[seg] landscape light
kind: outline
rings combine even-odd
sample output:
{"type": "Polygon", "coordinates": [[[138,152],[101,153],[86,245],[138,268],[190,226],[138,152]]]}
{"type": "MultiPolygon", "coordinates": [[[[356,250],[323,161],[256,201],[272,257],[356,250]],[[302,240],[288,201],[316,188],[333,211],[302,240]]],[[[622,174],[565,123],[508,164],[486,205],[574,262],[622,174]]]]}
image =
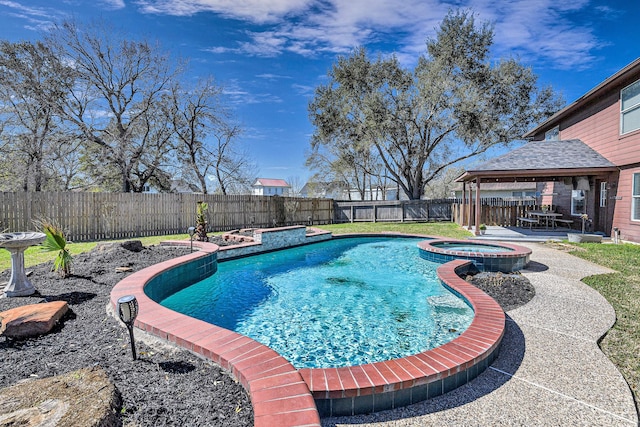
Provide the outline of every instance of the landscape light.
{"type": "Polygon", "coordinates": [[[117,302],[118,308],[118,314],[120,319],[127,327],[129,331],[133,360],[137,360],[133,330],[133,325],[138,313],[138,303],[136,297],[131,295],[120,297],[117,302]]]}
{"type": "Polygon", "coordinates": [[[193,251],[193,239],[195,232],[195,227],[191,226],[192,227],[189,227],[187,231],[190,237],[190,247],[192,253],[193,251]]]}

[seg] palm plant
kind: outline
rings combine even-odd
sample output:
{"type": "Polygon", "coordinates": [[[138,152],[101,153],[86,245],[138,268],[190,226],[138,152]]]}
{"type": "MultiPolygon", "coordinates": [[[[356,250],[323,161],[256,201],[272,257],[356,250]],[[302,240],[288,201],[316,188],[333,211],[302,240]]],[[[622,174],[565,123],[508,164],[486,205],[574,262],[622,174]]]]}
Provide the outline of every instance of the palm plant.
{"type": "Polygon", "coordinates": [[[59,226],[47,221],[42,221],[41,226],[46,237],[42,245],[43,251],[58,251],[58,254],[54,261],[53,271],[57,271],[61,277],[69,277],[71,270],[72,257],[67,248],[67,241],[64,235],[64,231],[59,226]]]}
{"type": "Polygon", "coordinates": [[[196,218],[196,232],[198,241],[208,241],[207,230],[207,216],[208,204],[199,200],[197,203],[196,218]]]}

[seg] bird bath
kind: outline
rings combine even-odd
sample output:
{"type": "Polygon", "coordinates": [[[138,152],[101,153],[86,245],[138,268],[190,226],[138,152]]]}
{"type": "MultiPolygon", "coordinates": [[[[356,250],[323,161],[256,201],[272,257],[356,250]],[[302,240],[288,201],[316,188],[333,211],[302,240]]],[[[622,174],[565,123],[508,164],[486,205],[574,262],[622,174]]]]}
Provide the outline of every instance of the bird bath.
{"type": "Polygon", "coordinates": [[[24,251],[30,246],[38,245],[45,240],[46,235],[38,232],[18,232],[14,233],[8,233],[0,234],[0,248],[4,248],[11,253],[11,264],[12,270],[10,279],[1,296],[11,297],[32,295],[36,290],[33,285],[26,276],[24,265],[24,251]]]}

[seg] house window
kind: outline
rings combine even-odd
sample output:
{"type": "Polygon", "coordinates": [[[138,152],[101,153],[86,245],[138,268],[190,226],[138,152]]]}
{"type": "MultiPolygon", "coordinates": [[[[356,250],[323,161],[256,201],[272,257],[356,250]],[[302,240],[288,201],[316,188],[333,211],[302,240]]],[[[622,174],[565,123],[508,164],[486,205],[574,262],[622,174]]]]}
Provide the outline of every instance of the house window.
{"type": "Polygon", "coordinates": [[[546,134],[545,135],[545,141],[558,141],[559,139],[559,126],[557,126],[544,133],[546,134]]]}
{"type": "Polygon", "coordinates": [[[632,212],[632,220],[640,221],[640,173],[634,173],[633,176],[632,212]]]}
{"type": "Polygon", "coordinates": [[[601,182],[600,185],[600,207],[602,208],[606,207],[607,193],[607,183],[605,182],[601,182]]]}
{"type": "Polygon", "coordinates": [[[640,79],[634,83],[621,90],[621,135],[635,130],[640,129],[640,79]]]}
{"type": "Polygon", "coordinates": [[[571,209],[571,214],[576,216],[581,215],[586,213],[586,191],[582,190],[572,190],[571,209]]]}
{"type": "Polygon", "coordinates": [[[536,196],[536,192],[528,191],[512,191],[512,198],[535,198],[536,196]]]}

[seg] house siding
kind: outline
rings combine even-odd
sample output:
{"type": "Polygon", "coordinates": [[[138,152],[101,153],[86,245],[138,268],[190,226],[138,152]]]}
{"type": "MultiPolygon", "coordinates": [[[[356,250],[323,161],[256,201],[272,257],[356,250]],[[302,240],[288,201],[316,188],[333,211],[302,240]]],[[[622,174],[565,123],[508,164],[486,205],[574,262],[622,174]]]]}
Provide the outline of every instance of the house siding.
{"type": "MultiPolygon", "coordinates": [[[[640,129],[623,135],[620,134],[620,90],[640,79],[640,66],[636,66],[634,70],[618,80],[612,81],[610,85],[585,99],[585,103],[564,117],[546,124],[535,130],[533,140],[543,140],[546,131],[559,125],[561,140],[579,139],[620,168],[620,174],[614,173],[608,176],[589,177],[595,179],[593,191],[589,191],[588,214],[594,221],[594,227],[610,235],[614,228],[619,228],[621,239],[631,241],[640,242],[640,221],[631,221],[632,181],[634,173],[640,173],[640,129]],[[607,207],[600,207],[600,185],[602,181],[607,183],[607,207]]],[[[563,211],[566,207],[558,207],[563,211]]],[[[566,197],[563,193],[560,197],[566,197]]]]}
{"type": "Polygon", "coordinates": [[[593,106],[585,110],[579,114],[560,124],[560,133],[561,139],[579,139],[613,163],[620,166],[629,164],[640,163],[640,131],[636,131],[620,136],[620,113],[619,90],[600,100],[593,106]]]}
{"type": "Polygon", "coordinates": [[[621,170],[617,187],[617,194],[618,200],[615,200],[615,211],[614,215],[613,226],[619,228],[621,239],[636,242],[640,242],[640,221],[632,221],[631,216],[632,185],[634,173],[640,173],[640,166],[635,166],[621,170]]]}

